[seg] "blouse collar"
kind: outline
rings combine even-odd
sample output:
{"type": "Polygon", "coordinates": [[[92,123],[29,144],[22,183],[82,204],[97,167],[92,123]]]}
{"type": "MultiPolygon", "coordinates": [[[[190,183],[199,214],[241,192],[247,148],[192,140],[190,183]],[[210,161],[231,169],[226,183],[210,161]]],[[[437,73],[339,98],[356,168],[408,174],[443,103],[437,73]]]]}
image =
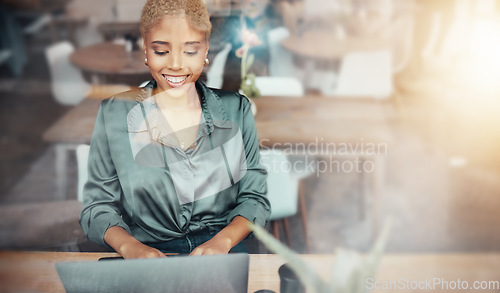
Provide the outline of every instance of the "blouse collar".
{"type": "MultiPolygon", "coordinates": [[[[198,80],[195,84],[197,90],[200,97],[204,123],[205,125],[205,131],[208,135],[214,130],[214,126],[221,128],[231,128],[231,123],[226,112],[219,96],[216,92],[209,88],[202,82],[198,80]]],[[[151,80],[143,89],[143,94],[138,94],[138,102],[142,102],[146,113],[151,114],[153,119],[147,119],[154,124],[154,121],[158,122],[157,115],[159,115],[158,108],[154,99],[152,96],[153,89],[157,87],[156,80],[151,80]]]]}

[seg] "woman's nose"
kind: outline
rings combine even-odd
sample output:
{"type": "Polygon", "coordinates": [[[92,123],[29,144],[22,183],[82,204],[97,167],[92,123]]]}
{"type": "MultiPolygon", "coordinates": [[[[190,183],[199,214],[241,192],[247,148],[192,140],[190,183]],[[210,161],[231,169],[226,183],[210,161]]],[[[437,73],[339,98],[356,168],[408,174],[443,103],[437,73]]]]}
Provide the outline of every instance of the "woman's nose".
{"type": "Polygon", "coordinates": [[[182,69],[183,63],[182,57],[182,53],[180,52],[172,52],[168,61],[168,62],[167,66],[172,70],[178,70],[182,69]]]}

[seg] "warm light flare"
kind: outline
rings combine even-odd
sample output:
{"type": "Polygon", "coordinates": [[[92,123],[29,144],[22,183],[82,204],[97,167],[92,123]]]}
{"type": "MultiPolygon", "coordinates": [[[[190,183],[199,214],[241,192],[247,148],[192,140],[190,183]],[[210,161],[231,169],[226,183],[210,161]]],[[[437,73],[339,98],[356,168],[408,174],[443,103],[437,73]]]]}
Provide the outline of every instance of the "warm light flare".
{"type": "Polygon", "coordinates": [[[500,74],[500,20],[496,19],[477,19],[471,32],[471,38],[469,44],[470,65],[466,70],[470,70],[470,74],[472,85],[476,86],[480,91],[484,91],[487,93],[500,93],[500,84],[499,80],[500,74]]]}

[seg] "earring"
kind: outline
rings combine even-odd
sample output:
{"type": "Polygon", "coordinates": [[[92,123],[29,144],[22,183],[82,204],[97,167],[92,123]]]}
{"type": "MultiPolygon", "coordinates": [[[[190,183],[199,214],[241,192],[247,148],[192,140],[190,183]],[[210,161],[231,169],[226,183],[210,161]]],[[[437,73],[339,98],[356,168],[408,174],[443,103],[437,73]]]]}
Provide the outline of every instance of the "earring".
{"type": "Polygon", "coordinates": [[[210,64],[210,62],[208,58],[207,57],[204,61],[204,65],[206,66],[210,64]]]}
{"type": "Polygon", "coordinates": [[[146,57],[144,61],[145,66],[148,66],[147,59],[146,57]]]}

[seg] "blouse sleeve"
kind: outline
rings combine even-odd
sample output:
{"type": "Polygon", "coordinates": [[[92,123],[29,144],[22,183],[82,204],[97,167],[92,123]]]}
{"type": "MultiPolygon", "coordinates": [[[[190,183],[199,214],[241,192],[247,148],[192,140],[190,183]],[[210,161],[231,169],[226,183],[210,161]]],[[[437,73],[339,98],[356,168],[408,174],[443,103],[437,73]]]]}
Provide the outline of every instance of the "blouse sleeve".
{"type": "Polygon", "coordinates": [[[130,229],[121,216],[121,212],[120,197],[122,192],[120,184],[110,151],[105,120],[104,109],[112,100],[105,100],[101,105],[97,116],[96,123],[90,146],[88,165],[88,182],[85,184],[83,194],[83,208],[80,217],[80,224],[85,235],[94,242],[108,247],[104,240],[104,235],[107,229],[114,226],[120,226],[130,233],[130,229]]]}
{"type": "Polygon", "coordinates": [[[246,173],[239,182],[239,193],[237,199],[237,205],[230,213],[228,219],[228,224],[236,216],[241,216],[254,223],[260,226],[265,226],[270,215],[271,211],[270,203],[267,198],[267,172],[260,162],[260,154],[256,128],[254,119],[249,101],[245,97],[241,97],[243,110],[243,122],[241,126],[247,166],[246,173]]]}

